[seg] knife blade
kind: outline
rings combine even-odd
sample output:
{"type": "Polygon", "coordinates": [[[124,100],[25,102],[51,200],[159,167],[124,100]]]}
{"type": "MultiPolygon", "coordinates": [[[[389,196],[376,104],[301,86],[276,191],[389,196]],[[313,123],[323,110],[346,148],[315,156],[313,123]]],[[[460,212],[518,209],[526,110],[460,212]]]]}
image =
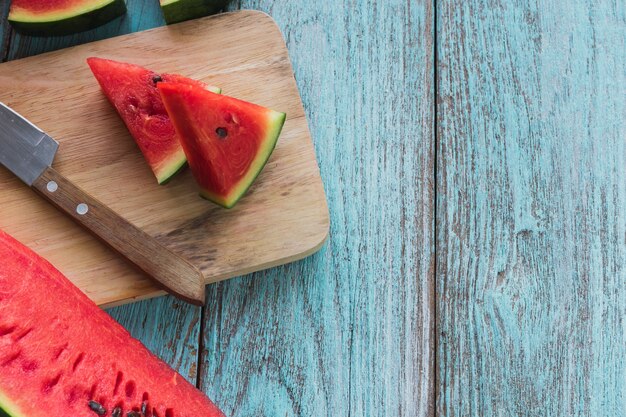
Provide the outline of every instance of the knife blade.
{"type": "Polygon", "coordinates": [[[143,271],[161,287],[170,293],[193,304],[202,305],[204,301],[204,278],[200,270],[184,258],[162,245],[154,238],[133,225],[111,209],[81,189],[51,167],[59,146],[58,142],[4,103],[0,102],[0,164],[6,168],[50,202],[123,256],[134,265],[143,271]]]}
{"type": "Polygon", "coordinates": [[[47,167],[51,166],[58,148],[58,143],[22,116],[4,104],[0,101],[0,163],[11,171],[19,178],[29,186],[40,176],[47,167]]]}

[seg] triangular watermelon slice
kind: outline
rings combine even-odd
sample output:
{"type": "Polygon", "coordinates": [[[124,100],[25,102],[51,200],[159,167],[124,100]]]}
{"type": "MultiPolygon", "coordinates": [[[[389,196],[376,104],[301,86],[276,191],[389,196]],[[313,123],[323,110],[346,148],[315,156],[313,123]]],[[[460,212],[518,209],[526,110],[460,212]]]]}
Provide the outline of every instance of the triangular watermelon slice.
{"type": "Polygon", "coordinates": [[[123,120],[157,179],[159,184],[164,184],[186,164],[186,158],[175,131],[166,111],[157,88],[157,84],[173,82],[194,86],[199,89],[207,89],[215,93],[221,93],[220,88],[208,86],[204,83],[174,74],[158,74],[140,66],[104,59],[92,57],[87,60],[90,67],[106,96],[123,120]]]}
{"type": "Polygon", "coordinates": [[[196,86],[180,83],[159,83],[158,87],[171,120],[175,127],[188,160],[193,175],[200,187],[200,195],[226,208],[231,208],[245,193],[265,165],[274,148],[286,118],[285,114],[254,104],[226,96],[216,94],[196,86]]]}

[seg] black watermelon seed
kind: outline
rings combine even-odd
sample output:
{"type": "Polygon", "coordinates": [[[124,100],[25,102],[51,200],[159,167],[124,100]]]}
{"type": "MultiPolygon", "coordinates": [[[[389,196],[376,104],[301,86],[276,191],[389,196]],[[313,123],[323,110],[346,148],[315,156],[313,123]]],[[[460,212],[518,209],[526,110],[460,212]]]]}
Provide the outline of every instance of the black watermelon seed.
{"type": "Polygon", "coordinates": [[[106,414],[106,409],[99,403],[95,401],[91,400],[90,400],[88,404],[90,409],[96,413],[97,414],[101,416],[106,414]]]}
{"type": "Polygon", "coordinates": [[[120,417],[122,412],[121,408],[118,406],[113,409],[111,417],[120,417]]]}
{"type": "Polygon", "coordinates": [[[221,138],[225,138],[228,134],[227,129],[222,127],[218,127],[216,130],[217,135],[221,138]]]}
{"type": "Polygon", "coordinates": [[[130,411],[126,413],[127,417],[140,417],[140,414],[138,412],[134,411],[130,411]]]}
{"type": "Polygon", "coordinates": [[[141,406],[141,415],[144,416],[146,415],[147,406],[147,402],[144,401],[141,406]]]}
{"type": "Polygon", "coordinates": [[[161,76],[160,75],[156,75],[154,76],[153,76],[152,80],[155,85],[159,82],[162,82],[163,81],[161,76]]]}

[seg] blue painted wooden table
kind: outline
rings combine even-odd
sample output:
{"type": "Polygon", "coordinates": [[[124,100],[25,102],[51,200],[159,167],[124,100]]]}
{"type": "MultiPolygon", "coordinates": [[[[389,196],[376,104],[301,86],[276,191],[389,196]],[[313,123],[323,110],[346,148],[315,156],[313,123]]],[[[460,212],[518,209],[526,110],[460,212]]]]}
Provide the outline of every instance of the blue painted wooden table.
{"type": "MultiPolygon", "coordinates": [[[[285,36],[312,132],[331,213],[331,239],[318,254],[297,263],[208,286],[206,308],[190,307],[167,296],[108,311],[156,353],[204,391],[230,416],[401,416],[626,415],[626,327],[626,215],[626,5],[620,0],[576,0],[565,2],[414,0],[357,1],[241,0],[228,7],[266,10],[277,22],[285,36]]],[[[5,23],[0,26],[1,57],[8,60],[164,24],[156,1],[128,0],[129,15],[91,32],[61,38],[39,39],[16,36],[5,23]]],[[[7,0],[0,0],[0,12],[7,14],[7,0]]]]}

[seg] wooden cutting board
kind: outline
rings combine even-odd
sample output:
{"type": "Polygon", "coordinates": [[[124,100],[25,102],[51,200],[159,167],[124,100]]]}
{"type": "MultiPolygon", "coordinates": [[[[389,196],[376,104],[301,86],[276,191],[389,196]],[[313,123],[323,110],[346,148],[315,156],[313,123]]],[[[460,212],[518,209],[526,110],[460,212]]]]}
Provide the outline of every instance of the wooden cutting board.
{"type": "MultiPolygon", "coordinates": [[[[53,166],[64,175],[167,246],[183,255],[201,269],[208,283],[300,259],[318,250],[327,237],[329,226],[328,210],[313,146],[285,44],[279,29],[267,14],[243,10],[105,40],[7,63],[0,64],[0,100],[18,111],[61,143],[53,166]],[[224,93],[287,113],[287,120],[277,146],[266,167],[248,193],[234,209],[226,210],[200,198],[188,169],[164,186],[159,186],[122,122],[101,92],[85,61],[89,55],[141,64],[155,71],[179,73],[221,87],[224,93]]],[[[45,257],[100,305],[114,305],[161,294],[144,275],[134,269],[124,260],[52,207],[0,166],[0,227],[45,257]]]]}

